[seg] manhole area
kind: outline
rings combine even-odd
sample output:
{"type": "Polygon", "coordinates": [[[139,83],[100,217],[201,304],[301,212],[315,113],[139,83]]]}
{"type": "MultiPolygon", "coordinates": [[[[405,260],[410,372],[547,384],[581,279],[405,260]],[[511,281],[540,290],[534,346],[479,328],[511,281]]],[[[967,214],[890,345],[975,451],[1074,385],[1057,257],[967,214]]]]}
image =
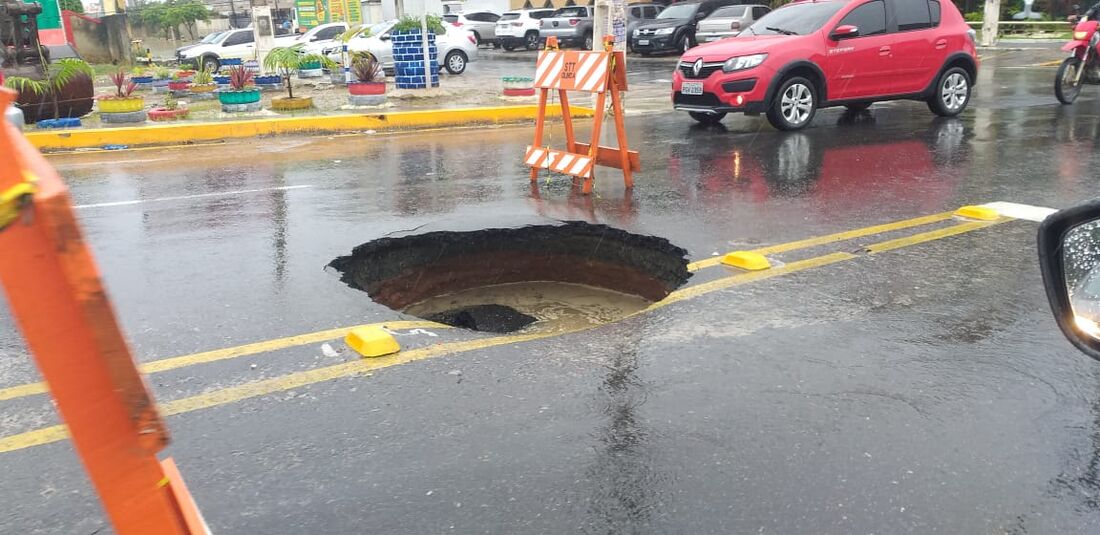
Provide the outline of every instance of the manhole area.
{"type": "Polygon", "coordinates": [[[373,300],[399,312],[461,328],[495,333],[545,331],[566,331],[611,322],[631,314],[668,295],[688,279],[686,251],[659,237],[634,234],[607,226],[576,222],[463,232],[443,231],[375,240],[356,247],[350,255],[337,258],[328,265],[340,273],[342,281],[367,293],[373,300]]]}

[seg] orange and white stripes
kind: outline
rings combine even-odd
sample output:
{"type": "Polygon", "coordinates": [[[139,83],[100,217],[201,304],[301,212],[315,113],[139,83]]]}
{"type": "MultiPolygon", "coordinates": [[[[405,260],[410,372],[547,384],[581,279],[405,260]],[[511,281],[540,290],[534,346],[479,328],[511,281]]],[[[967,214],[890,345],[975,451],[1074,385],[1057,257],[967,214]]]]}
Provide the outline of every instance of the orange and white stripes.
{"type": "Polygon", "coordinates": [[[528,146],[526,151],[525,164],[531,167],[548,169],[555,172],[585,178],[590,176],[593,165],[593,159],[588,156],[538,147],[528,146]]]}
{"type": "Polygon", "coordinates": [[[610,54],[605,52],[554,51],[547,50],[540,52],[537,64],[534,86],[540,88],[583,91],[600,93],[607,90],[608,72],[610,54]]]}

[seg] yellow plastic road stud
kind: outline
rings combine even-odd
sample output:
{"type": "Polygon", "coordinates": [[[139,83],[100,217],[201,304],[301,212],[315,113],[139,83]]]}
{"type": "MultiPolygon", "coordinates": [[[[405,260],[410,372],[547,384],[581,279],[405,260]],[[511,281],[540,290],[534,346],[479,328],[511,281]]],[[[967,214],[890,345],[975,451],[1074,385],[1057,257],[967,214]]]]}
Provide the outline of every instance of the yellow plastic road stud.
{"type": "Polygon", "coordinates": [[[352,349],[364,357],[378,357],[400,352],[400,346],[394,337],[380,326],[367,326],[353,329],[345,337],[346,344],[352,349]]]}
{"type": "Polygon", "coordinates": [[[954,215],[964,218],[985,221],[992,221],[999,218],[999,214],[995,209],[983,206],[967,205],[968,206],[963,206],[954,212],[954,215]]]}
{"type": "Polygon", "coordinates": [[[754,271],[767,269],[771,267],[770,263],[764,255],[758,253],[747,251],[737,251],[725,254],[721,262],[726,265],[750,271],[754,271]]]}

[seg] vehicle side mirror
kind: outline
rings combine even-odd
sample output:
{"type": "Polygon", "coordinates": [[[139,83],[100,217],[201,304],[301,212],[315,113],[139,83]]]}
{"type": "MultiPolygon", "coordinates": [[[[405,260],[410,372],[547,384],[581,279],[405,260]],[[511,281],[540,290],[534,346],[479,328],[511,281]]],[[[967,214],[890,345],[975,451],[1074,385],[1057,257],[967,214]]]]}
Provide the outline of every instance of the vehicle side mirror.
{"type": "Polygon", "coordinates": [[[851,25],[841,25],[834,29],[829,38],[835,41],[855,37],[859,36],[859,30],[857,26],[851,25]]]}
{"type": "Polygon", "coordinates": [[[697,13],[695,16],[695,20],[698,21],[705,19],[708,15],[704,13],[697,13]]]}
{"type": "Polygon", "coordinates": [[[1094,200],[1086,204],[1060,211],[1046,218],[1040,226],[1038,236],[1040,268],[1049,303],[1059,326],[1063,333],[1074,346],[1094,359],[1100,360],[1100,200],[1094,200]]]}

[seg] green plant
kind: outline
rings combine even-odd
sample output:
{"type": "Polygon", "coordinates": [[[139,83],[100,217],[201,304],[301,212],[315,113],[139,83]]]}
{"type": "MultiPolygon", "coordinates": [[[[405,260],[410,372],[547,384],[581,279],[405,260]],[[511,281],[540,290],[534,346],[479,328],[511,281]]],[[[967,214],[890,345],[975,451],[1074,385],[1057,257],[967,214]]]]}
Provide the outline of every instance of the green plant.
{"type": "Polygon", "coordinates": [[[163,107],[167,110],[174,110],[179,109],[178,99],[170,92],[166,95],[163,107]]]}
{"type": "Polygon", "coordinates": [[[60,108],[58,100],[58,95],[63,87],[76,77],[81,75],[92,78],[94,74],[92,67],[82,60],[74,58],[63,58],[51,63],[46,62],[42,57],[44,79],[39,80],[18,76],[11,77],[6,79],[4,85],[19,92],[28,92],[38,95],[48,94],[54,110],[54,119],[60,119],[60,108]]]}
{"type": "Polygon", "coordinates": [[[134,66],[131,71],[132,76],[137,77],[147,76],[150,71],[150,68],[145,66],[134,66]]]}
{"type": "Polygon", "coordinates": [[[335,66],[334,62],[326,57],[318,54],[306,54],[303,49],[304,44],[300,43],[289,47],[276,47],[270,50],[264,58],[263,65],[266,70],[275,72],[284,78],[289,98],[293,98],[291,74],[299,69],[303,65],[318,63],[327,68],[331,68],[335,66]]]}
{"type": "Polygon", "coordinates": [[[351,59],[350,70],[357,80],[362,83],[373,82],[384,76],[382,66],[378,61],[370,52],[356,52],[352,54],[351,59]]]}
{"type": "Polygon", "coordinates": [[[133,23],[151,29],[164,31],[166,39],[181,38],[178,28],[181,24],[186,28],[192,39],[195,39],[196,22],[209,20],[214,13],[198,0],[168,0],[161,2],[148,2],[140,1],[135,5],[127,9],[128,18],[133,23]]]}
{"type": "Polygon", "coordinates": [[[242,90],[249,86],[253,85],[253,73],[243,66],[239,65],[230,68],[229,73],[230,85],[235,90],[242,90]]]}
{"type": "Polygon", "coordinates": [[[964,20],[968,22],[979,22],[983,21],[984,13],[980,11],[976,11],[964,14],[964,20]]]}
{"type": "MultiPolygon", "coordinates": [[[[393,26],[392,31],[397,32],[402,32],[419,31],[421,28],[421,18],[410,15],[405,15],[393,26]]],[[[440,16],[430,14],[426,16],[427,18],[427,31],[440,35],[444,34],[446,31],[440,16]]]]}
{"type": "Polygon", "coordinates": [[[120,99],[129,98],[137,87],[137,83],[131,80],[128,80],[125,71],[119,69],[118,71],[109,75],[109,78],[115,86],[115,95],[107,98],[116,98],[120,99]]]}
{"type": "Polygon", "coordinates": [[[214,83],[213,74],[212,72],[204,67],[200,67],[193,76],[192,83],[198,85],[208,85],[214,83]]]}
{"type": "Polygon", "coordinates": [[[173,76],[171,72],[167,67],[159,66],[153,67],[154,76],[158,79],[167,79],[173,76]]]}

